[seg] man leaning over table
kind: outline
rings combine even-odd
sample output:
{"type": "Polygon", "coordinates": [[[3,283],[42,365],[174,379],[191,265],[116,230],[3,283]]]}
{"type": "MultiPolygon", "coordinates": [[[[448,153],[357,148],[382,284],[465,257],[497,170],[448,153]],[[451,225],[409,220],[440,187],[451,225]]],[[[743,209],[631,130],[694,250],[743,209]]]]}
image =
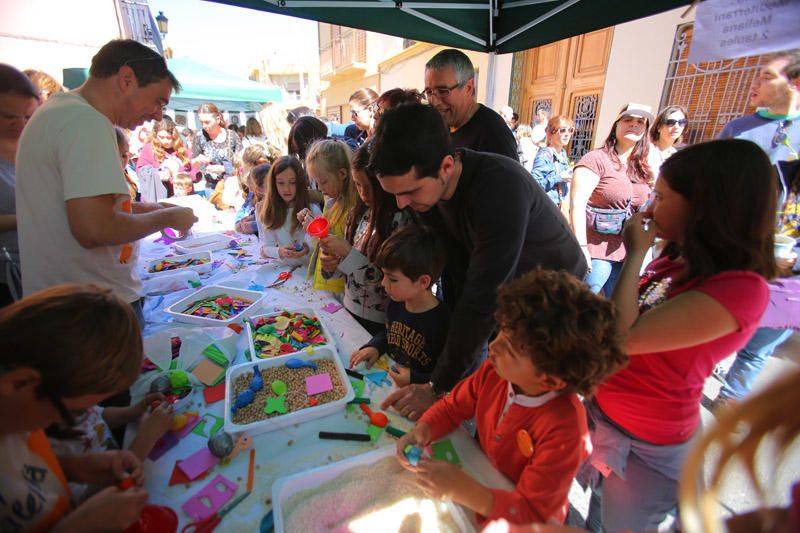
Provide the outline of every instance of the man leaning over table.
{"type": "Polygon", "coordinates": [[[61,282],[100,283],[107,285],[132,305],[141,319],[140,282],[135,274],[132,242],[167,227],[186,232],[196,220],[191,209],[150,203],[132,203],[119,159],[114,126],[131,129],[149,120],[160,120],[172,92],[181,88],[179,82],[168,69],[165,60],[153,50],[133,40],[113,40],[103,46],[93,58],[88,79],[82,86],[71,92],[53,95],[33,116],[21,137],[17,161],[17,185],[16,194],[23,288],[25,295],[61,282]]]}

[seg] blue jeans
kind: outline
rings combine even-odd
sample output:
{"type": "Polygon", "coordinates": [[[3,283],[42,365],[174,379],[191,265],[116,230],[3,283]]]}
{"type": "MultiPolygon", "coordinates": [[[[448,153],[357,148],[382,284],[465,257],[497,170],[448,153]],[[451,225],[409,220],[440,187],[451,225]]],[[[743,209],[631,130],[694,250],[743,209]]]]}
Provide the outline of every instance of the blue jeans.
{"type": "Polygon", "coordinates": [[[778,347],[792,336],[794,329],[759,328],[744,348],[737,353],[735,360],[727,373],[725,382],[720,392],[720,397],[733,400],[741,400],[751,391],[753,384],[766,362],[767,358],[771,356],[778,347]]]}
{"type": "Polygon", "coordinates": [[[619,261],[610,261],[592,258],[591,263],[591,271],[587,273],[585,281],[593,292],[598,294],[602,291],[605,296],[610,298],[612,294],[622,268],[623,262],[619,261]]]}

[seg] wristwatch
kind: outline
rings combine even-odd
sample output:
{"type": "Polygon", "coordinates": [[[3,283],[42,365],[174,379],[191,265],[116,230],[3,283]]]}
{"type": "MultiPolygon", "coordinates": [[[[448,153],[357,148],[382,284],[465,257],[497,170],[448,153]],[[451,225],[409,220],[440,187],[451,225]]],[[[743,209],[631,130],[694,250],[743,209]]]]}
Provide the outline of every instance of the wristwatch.
{"type": "Polygon", "coordinates": [[[435,398],[438,399],[442,397],[447,394],[447,391],[445,391],[437,387],[435,383],[433,381],[429,381],[428,384],[430,386],[435,398]]]}

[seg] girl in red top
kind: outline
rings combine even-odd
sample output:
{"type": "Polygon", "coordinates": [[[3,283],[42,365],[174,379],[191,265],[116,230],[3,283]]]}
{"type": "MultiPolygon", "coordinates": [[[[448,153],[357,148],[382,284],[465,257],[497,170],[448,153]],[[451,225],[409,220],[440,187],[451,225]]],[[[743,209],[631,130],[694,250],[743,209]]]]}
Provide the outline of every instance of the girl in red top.
{"type": "Polygon", "coordinates": [[[602,486],[602,499],[595,490],[590,517],[595,519],[602,508],[602,524],[606,531],[654,529],[676,506],[679,474],[690,440],[697,430],[703,383],[718,361],[741,348],[755,331],[768,301],[767,281],[777,273],[773,252],[774,210],[776,194],[770,161],[758,146],[745,140],[713,141],[684,149],[665,161],[655,188],[654,204],[645,212],[636,214],[625,226],[624,239],[627,254],[613,298],[617,307],[620,331],[627,333],[627,351],[631,357],[629,365],[603,383],[587,407],[594,450],[584,474],[590,474],[595,488],[602,486]],[[669,243],[661,257],[649,264],[640,279],[639,273],[646,253],[657,235],[669,243]]]}

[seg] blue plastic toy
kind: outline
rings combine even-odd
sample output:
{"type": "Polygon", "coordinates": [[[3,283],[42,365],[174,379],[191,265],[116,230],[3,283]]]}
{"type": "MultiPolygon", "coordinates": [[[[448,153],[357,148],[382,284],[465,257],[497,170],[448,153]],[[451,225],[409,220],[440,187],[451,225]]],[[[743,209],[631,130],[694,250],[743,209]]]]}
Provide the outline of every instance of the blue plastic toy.
{"type": "Polygon", "coordinates": [[[316,364],[310,361],[304,361],[300,359],[296,358],[292,358],[285,362],[285,367],[292,369],[296,369],[306,367],[316,370],[318,368],[316,364]]]}
{"type": "Polygon", "coordinates": [[[238,393],[235,402],[231,409],[232,413],[234,414],[240,409],[245,407],[253,402],[255,397],[255,393],[250,389],[238,393]]]}
{"type": "Polygon", "coordinates": [[[419,461],[422,457],[422,450],[415,446],[409,444],[404,448],[403,452],[408,461],[412,466],[416,467],[419,461]]]}
{"type": "Polygon", "coordinates": [[[258,366],[253,366],[253,377],[250,383],[250,388],[253,392],[257,392],[263,389],[264,383],[258,366]]]}

